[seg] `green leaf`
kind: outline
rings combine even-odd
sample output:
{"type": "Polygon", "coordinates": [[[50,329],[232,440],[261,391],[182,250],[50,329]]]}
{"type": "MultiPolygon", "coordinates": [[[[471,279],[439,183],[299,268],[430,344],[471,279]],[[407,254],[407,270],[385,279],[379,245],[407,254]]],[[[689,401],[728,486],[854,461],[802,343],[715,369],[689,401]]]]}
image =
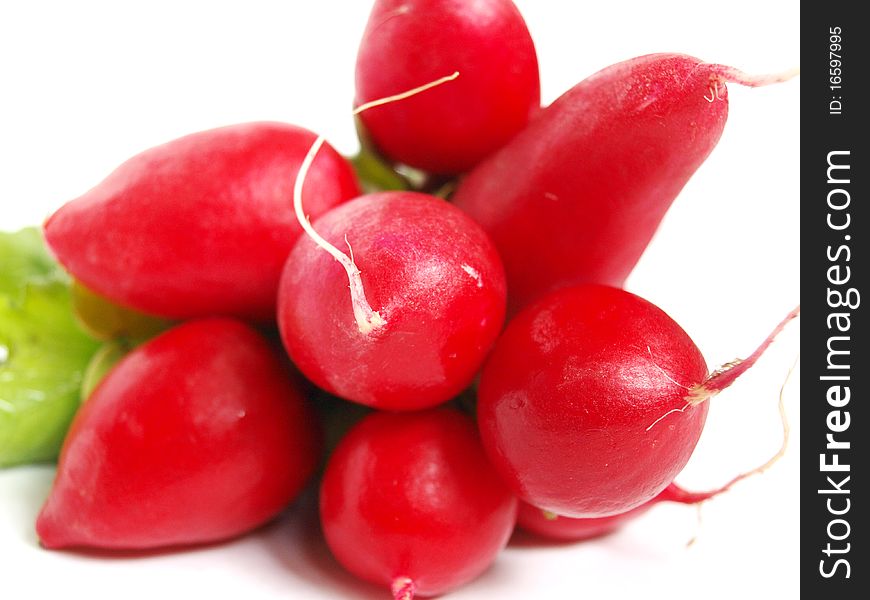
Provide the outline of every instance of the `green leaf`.
{"type": "Polygon", "coordinates": [[[92,357],[87,366],[83,376],[80,398],[84,403],[114,366],[135,347],[134,343],[121,339],[116,339],[104,343],[92,357]]]}
{"type": "Polygon", "coordinates": [[[0,297],[4,296],[19,300],[25,282],[47,281],[56,280],[64,281],[68,279],[64,271],[53,259],[43,243],[41,231],[35,227],[29,227],[14,233],[0,232],[0,297]]]}
{"type": "Polygon", "coordinates": [[[29,229],[13,234],[0,233],[0,365],[0,467],[31,462],[51,460],[56,457],[70,422],[78,406],[83,373],[98,344],[84,333],[72,315],[68,279],[52,260],[42,245],[38,230],[29,229]]]}
{"type": "Polygon", "coordinates": [[[352,157],[351,162],[365,193],[396,190],[406,190],[410,188],[408,182],[372,151],[367,149],[362,149],[356,156],[352,157]]]}

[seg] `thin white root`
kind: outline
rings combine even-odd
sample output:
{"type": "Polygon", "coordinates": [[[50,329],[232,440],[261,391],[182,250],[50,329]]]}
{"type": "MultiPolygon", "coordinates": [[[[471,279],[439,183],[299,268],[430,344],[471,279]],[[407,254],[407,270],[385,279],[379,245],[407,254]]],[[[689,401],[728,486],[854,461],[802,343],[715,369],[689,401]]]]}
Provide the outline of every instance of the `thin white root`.
{"type": "MultiPolygon", "coordinates": [[[[346,234],[344,238],[349,250],[349,256],[341,251],[321,236],[312,226],[309,217],[303,212],[302,193],[304,182],[315,158],[326,138],[319,135],[308,151],[301,165],[295,181],[293,193],[293,202],[296,218],[307,235],[321,248],[325,250],[344,267],[348,278],[354,317],[360,333],[367,334],[385,325],[386,321],[378,312],[372,309],[366,297],[359,270],[354,261],[352,248],[346,234]]],[[[401,93],[365,103],[353,110],[353,115],[358,115],[364,111],[410,97],[442,84],[456,79],[460,75],[457,71],[452,74],[401,93]]]]}
{"type": "Polygon", "coordinates": [[[674,413],[682,413],[686,411],[691,405],[691,403],[687,403],[686,405],[681,408],[671,410],[655,420],[652,424],[647,427],[645,431],[648,432],[657,424],[668,416],[674,413]]]}
{"type": "Polygon", "coordinates": [[[778,408],[782,430],[782,441],[780,446],[776,453],[762,465],[738,476],[728,484],[729,486],[748,477],[764,473],[784,456],[788,448],[790,437],[790,427],[785,408],[785,391],[799,360],[799,354],[792,363],[782,384],[779,391],[778,408]]]}
{"type": "Polygon", "coordinates": [[[391,590],[394,600],[413,600],[415,596],[416,586],[411,578],[405,577],[398,577],[391,583],[391,590]]]}
{"type": "Polygon", "coordinates": [[[651,349],[649,345],[646,346],[649,355],[651,364],[662,373],[666,379],[675,385],[682,388],[686,390],[691,390],[692,387],[681,384],[674,379],[660,366],[655,362],[651,349]]]}
{"type": "Polygon", "coordinates": [[[706,95],[704,95],[704,99],[711,103],[715,100],[714,92],[713,91],[712,87],[711,85],[708,89],[709,93],[710,91],[710,95],[709,99],[706,95]]]}
{"type": "Polygon", "coordinates": [[[363,104],[354,109],[352,114],[357,115],[367,110],[380,106],[408,98],[427,90],[453,80],[459,77],[459,71],[454,71],[451,75],[445,76],[425,84],[401,93],[374,100],[363,104]]]}
{"type": "Polygon", "coordinates": [[[302,203],[302,192],[305,179],[313,161],[325,140],[324,136],[319,136],[310,148],[301,165],[295,181],[293,193],[294,210],[298,221],[307,235],[321,248],[325,250],[344,267],[348,277],[354,316],[360,332],[366,334],[377,328],[383,326],[386,322],[377,311],[373,311],[366,298],[359,270],[351,257],[345,254],[317,233],[310,223],[310,219],[304,213],[302,203]]]}
{"type": "Polygon", "coordinates": [[[704,502],[701,502],[695,505],[696,511],[696,530],[690,539],[686,543],[686,549],[691,548],[696,543],[700,536],[703,526],[703,508],[704,502]]]}

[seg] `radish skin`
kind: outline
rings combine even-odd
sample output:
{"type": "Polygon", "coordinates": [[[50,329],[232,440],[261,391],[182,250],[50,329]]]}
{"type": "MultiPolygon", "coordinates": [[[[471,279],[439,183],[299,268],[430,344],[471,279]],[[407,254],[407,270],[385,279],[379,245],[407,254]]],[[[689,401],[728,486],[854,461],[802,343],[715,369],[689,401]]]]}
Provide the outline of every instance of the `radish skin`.
{"type": "Polygon", "coordinates": [[[651,54],[613,65],[581,82],[550,105],[508,144],[473,170],[460,184],[452,199],[491,234],[505,263],[510,291],[510,315],[549,291],[583,282],[621,286],[639,259],[674,199],[717,144],[729,113],[726,80],[756,86],[782,80],[789,75],[753,78],[729,67],[705,63],[693,57],[677,54],[651,54]]]}
{"type": "Polygon", "coordinates": [[[189,321],[167,331],[130,352],[114,366],[77,413],[63,445],[52,490],[37,519],[36,530],[45,548],[97,548],[113,550],[139,550],[207,543],[236,537],[269,521],[293,500],[313,473],[320,457],[321,431],[302,391],[271,343],[243,322],[221,318],[189,321]]]}
{"type": "MultiPolygon", "coordinates": [[[[324,136],[318,136],[307,152],[297,175],[293,190],[293,207],[298,222],[307,235],[320,247],[327,251],[345,270],[348,277],[352,308],[360,333],[366,334],[386,324],[380,314],[372,309],[367,300],[359,271],[353,259],[353,251],[345,235],[345,239],[350,255],[345,254],[317,233],[310,223],[309,216],[304,212],[302,194],[305,179],[317,154],[325,142],[324,136]]],[[[356,108],[352,113],[357,116],[367,110],[409,98],[417,94],[453,80],[460,76],[457,71],[450,75],[395,95],[371,101],[356,108]]]]}
{"type": "MultiPolygon", "coordinates": [[[[99,185],[57,210],[44,224],[46,240],[60,262],[76,278],[95,291],[120,304],[152,314],[175,318],[228,315],[265,322],[273,321],[278,282],[284,261],[302,231],[292,210],[292,191],[298,170],[316,135],[302,128],[280,123],[247,123],[195,133],[145,151],[123,163],[99,185]]],[[[315,217],[360,193],[351,165],[331,147],[326,146],[312,164],[307,179],[306,211],[315,217]]]]}
{"type": "Polygon", "coordinates": [[[355,576],[390,589],[395,600],[442,595],[478,577],[492,563],[509,538],[516,521],[517,501],[493,470],[484,453],[473,419],[452,408],[409,413],[374,412],[355,425],[340,442],[327,465],[320,489],[320,517],[326,542],[338,562],[355,576]]]}
{"type": "MultiPolygon", "coordinates": [[[[496,469],[522,500],[556,514],[576,518],[594,518],[622,514],[649,501],[667,487],[688,462],[705,423],[709,402],[692,402],[698,388],[725,375],[727,368],[710,375],[702,355],[687,334],[662,310],[638,296],[616,288],[588,284],[553,292],[515,317],[499,339],[482,372],[477,405],[478,421],[485,448],[496,469]]],[[[794,310],[747,360],[730,368],[750,367],[784,325],[798,314],[794,310]]]]}
{"type": "Polygon", "coordinates": [[[365,113],[360,118],[363,134],[390,160],[442,175],[465,172],[502,145],[523,128],[541,100],[537,59],[532,39],[520,13],[511,0],[377,0],[374,5],[356,58],[356,105],[410,88],[455,70],[463,73],[460,80],[431,93],[365,113]]]}
{"type": "Polygon", "coordinates": [[[316,220],[311,226],[331,247],[352,247],[352,255],[338,260],[311,236],[302,236],[289,255],[280,284],[277,319],[286,350],[303,374],[320,387],[347,400],[386,410],[418,410],[448,401],[470,384],[502,328],[506,301],[504,270],[493,244],[479,226],[457,208],[437,198],[416,192],[385,192],[360,196],[316,220]],[[348,295],[348,275],[355,287],[348,295]]]}

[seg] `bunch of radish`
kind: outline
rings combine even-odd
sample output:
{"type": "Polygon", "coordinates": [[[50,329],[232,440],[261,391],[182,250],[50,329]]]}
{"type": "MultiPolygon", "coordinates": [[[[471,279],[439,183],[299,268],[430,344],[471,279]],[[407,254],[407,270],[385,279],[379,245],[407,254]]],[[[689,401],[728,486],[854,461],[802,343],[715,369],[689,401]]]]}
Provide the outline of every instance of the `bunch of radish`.
{"type": "Polygon", "coordinates": [[[115,345],[92,360],[89,386],[60,451],[56,481],[35,526],[45,548],[135,550],[188,546],[234,538],[274,518],[318,472],[322,534],[338,562],[358,577],[390,589],[396,600],[443,594],[474,579],[492,564],[517,525],[547,538],[579,540],[608,533],[659,502],[699,503],[725,490],[689,493],[673,483],[696,448],[711,399],[751,366],[798,310],[792,311],[749,357],[712,373],[692,339],[665,311],[621,288],[677,195],[714,148],[726,124],[729,83],[754,86],[783,81],[791,75],[757,77],[681,54],[650,54],[607,67],[541,108],[537,56],[525,23],[511,0],[376,0],[361,44],[356,64],[356,119],[364,150],[350,162],[316,134],[295,125],[262,122],[234,125],[189,135],[133,156],[87,193],[58,209],[43,225],[47,246],[73,279],[73,307],[92,334],[115,345]],[[346,401],[367,407],[336,434],[336,407],[346,401]]]}

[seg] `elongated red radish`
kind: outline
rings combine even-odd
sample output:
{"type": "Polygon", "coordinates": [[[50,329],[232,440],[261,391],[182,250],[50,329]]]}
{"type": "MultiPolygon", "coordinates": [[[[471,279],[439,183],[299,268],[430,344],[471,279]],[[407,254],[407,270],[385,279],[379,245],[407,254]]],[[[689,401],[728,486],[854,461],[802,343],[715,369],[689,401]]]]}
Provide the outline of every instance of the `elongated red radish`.
{"type": "Polygon", "coordinates": [[[35,524],[43,546],[50,548],[144,549],[211,542],[240,535],[270,520],[294,498],[318,464],[320,440],[317,422],[272,346],[251,328],[232,319],[202,319],[181,324],[130,352],[109,372],[77,414],[64,443],[51,493],[35,524]]]}
{"type": "Polygon", "coordinates": [[[707,414],[707,399],[734,381],[734,376],[752,365],[788,320],[798,315],[796,309],[748,359],[709,375],[703,356],[685,332],[665,312],[634,294],[606,286],[582,285],[554,292],[519,314],[507,327],[483,369],[478,396],[478,420],[484,445],[495,467],[521,499],[550,512],[574,518],[601,517],[623,513],[649,501],[669,485],[686,464],[700,436],[707,414]]]}
{"type": "Polygon", "coordinates": [[[651,54],[613,65],[581,82],[550,105],[505,147],[475,168],[459,186],[452,200],[482,225],[496,242],[508,275],[510,311],[516,311],[550,290],[580,283],[596,283],[621,286],[645,249],[673,200],[716,145],[724,126],[728,110],[727,82],[758,86],[786,79],[792,75],[752,77],[734,69],[678,54],[651,54]]]}
{"type": "MultiPolygon", "coordinates": [[[[96,187],[60,208],[45,223],[46,240],[59,260],[79,281],[116,302],[150,313],[176,318],[216,315],[231,315],[265,321],[273,319],[278,282],[284,261],[301,230],[292,209],[292,190],[296,175],[316,135],[304,129],[280,123],[248,123],[195,133],[146,151],[125,162],[96,187]]],[[[329,146],[312,163],[308,176],[306,211],[315,217],[360,193],[350,164],[329,146]]]]}
{"type": "Polygon", "coordinates": [[[343,398],[382,409],[413,411],[447,401],[470,383],[502,328],[506,299],[504,273],[496,250],[482,229],[458,209],[440,199],[414,192],[386,192],[362,196],[331,211],[312,224],[318,238],[327,241],[336,253],[325,251],[319,241],[307,236],[300,239],[289,255],[279,289],[278,321],[285,347],[297,367],[318,386],[343,398]],[[337,246],[349,247],[348,256],[338,252],[337,246]]]}
{"type": "Polygon", "coordinates": [[[412,413],[375,413],[366,417],[347,434],[329,460],[320,490],[320,515],[326,541],[340,564],[358,577],[392,589],[395,598],[402,600],[445,593],[477,577],[492,563],[509,538],[516,519],[517,502],[486,459],[472,418],[451,408],[412,413]]]}
{"type": "Polygon", "coordinates": [[[526,124],[532,111],[538,108],[540,94],[537,58],[532,40],[520,13],[510,0],[376,0],[358,52],[356,67],[356,103],[360,104],[410,88],[450,72],[459,71],[463,77],[454,84],[404,102],[368,112],[360,117],[363,128],[378,149],[392,160],[438,174],[453,174],[466,171],[506,142],[526,124]]]}

